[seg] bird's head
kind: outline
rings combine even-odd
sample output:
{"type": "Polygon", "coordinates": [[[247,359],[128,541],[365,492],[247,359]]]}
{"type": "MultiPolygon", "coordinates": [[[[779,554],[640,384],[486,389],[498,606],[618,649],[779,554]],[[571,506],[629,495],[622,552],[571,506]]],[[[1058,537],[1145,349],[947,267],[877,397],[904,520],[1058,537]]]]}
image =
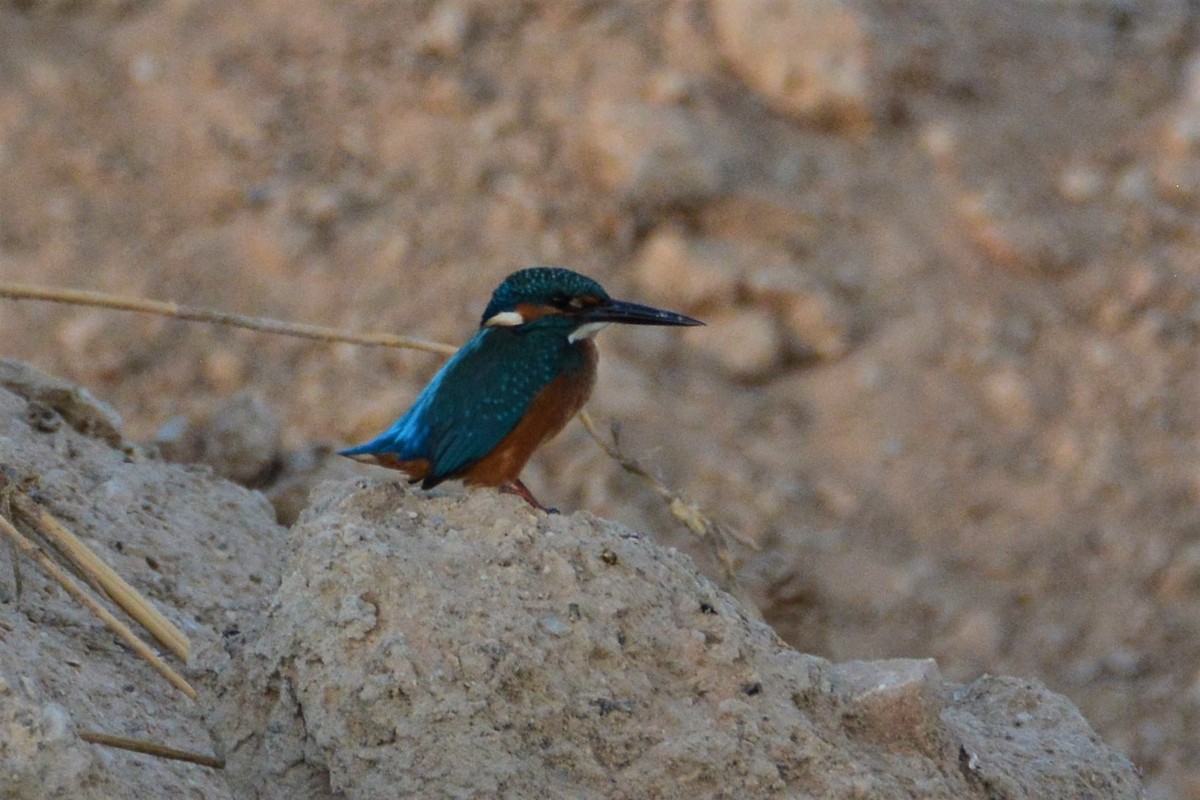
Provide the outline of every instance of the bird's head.
{"type": "Polygon", "coordinates": [[[510,274],[496,289],[481,321],[481,327],[516,327],[534,325],[553,325],[561,327],[572,342],[588,338],[610,323],[671,326],[703,325],[700,321],[680,314],[651,307],[612,299],[599,283],[585,276],[563,268],[533,267],[510,274]]]}

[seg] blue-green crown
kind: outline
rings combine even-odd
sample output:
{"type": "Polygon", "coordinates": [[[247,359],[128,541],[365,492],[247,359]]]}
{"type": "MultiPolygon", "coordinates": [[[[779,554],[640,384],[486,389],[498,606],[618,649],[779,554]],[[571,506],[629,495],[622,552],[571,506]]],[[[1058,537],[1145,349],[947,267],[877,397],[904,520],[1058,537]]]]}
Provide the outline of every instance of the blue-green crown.
{"type": "Polygon", "coordinates": [[[564,306],[571,298],[590,295],[606,301],[610,298],[600,284],[588,277],[564,268],[548,267],[532,267],[512,273],[497,287],[481,319],[481,324],[501,312],[514,310],[521,303],[537,305],[564,306]]]}

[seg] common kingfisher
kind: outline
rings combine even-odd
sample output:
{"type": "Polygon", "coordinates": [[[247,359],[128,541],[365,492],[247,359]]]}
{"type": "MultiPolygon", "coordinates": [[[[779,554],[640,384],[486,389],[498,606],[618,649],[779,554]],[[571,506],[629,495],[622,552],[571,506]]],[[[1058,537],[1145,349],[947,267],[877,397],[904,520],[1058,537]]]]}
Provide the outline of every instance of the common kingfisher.
{"type": "Polygon", "coordinates": [[[699,321],[677,313],[612,299],[596,281],[564,268],[536,267],[514,272],[497,287],[482,316],[479,331],[441,368],[405,414],[375,440],[339,452],[346,457],[403,471],[427,490],[448,479],[462,479],[468,486],[484,486],[519,495],[536,508],[546,511],[518,477],[536,448],[557,434],[587,401],[595,382],[598,354],[591,337],[610,323],[670,326],[702,325],[699,321]]]}

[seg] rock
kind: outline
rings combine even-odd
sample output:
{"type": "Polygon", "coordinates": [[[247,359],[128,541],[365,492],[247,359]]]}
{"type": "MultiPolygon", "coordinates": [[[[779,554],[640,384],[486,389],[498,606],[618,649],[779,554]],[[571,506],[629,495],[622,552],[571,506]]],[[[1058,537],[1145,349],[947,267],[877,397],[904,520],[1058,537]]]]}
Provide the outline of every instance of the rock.
{"type": "Polygon", "coordinates": [[[987,376],[983,381],[984,398],[990,410],[1007,424],[1017,429],[1029,429],[1037,419],[1037,405],[1034,391],[1027,379],[1016,367],[1008,366],[987,376]]]}
{"type": "Polygon", "coordinates": [[[792,342],[792,349],[802,356],[813,357],[823,360],[833,360],[845,354],[850,346],[850,328],[844,306],[829,292],[822,288],[798,292],[782,315],[782,323],[792,342]]]}
{"type": "MultiPolygon", "coordinates": [[[[1140,790],[1132,764],[1102,744],[1068,701],[1031,682],[985,677],[963,687],[943,681],[932,661],[830,663],[789,649],[772,630],[697,573],[689,560],[629,529],[585,514],[551,516],[533,512],[517,498],[486,491],[431,496],[389,481],[326,482],[285,541],[262,496],[197,470],[151,459],[63,426],[44,431],[31,422],[28,400],[0,388],[0,460],[19,482],[36,478],[36,497],[192,637],[187,676],[201,692],[198,704],[179,703],[179,694],[37,570],[24,570],[24,600],[0,603],[0,792],[13,800],[65,797],[345,798],[438,797],[716,797],[736,786],[739,797],[1008,798],[1135,798],[1140,790]],[[84,730],[125,735],[228,758],[225,771],[102,749],[79,739],[84,730]]],[[[11,573],[10,550],[0,546],[0,580],[11,573]]]]}
{"type": "Polygon", "coordinates": [[[246,392],[240,392],[225,401],[208,414],[192,423],[180,418],[171,420],[159,430],[156,440],[165,457],[173,461],[188,463],[203,463],[211,466],[217,475],[247,486],[260,486],[280,463],[282,423],[260,398],[246,392]]]}
{"type": "Polygon", "coordinates": [[[116,776],[108,771],[94,748],[78,739],[70,719],[61,706],[51,703],[40,708],[21,696],[4,675],[0,674],[0,773],[4,779],[3,798],[15,800],[27,798],[69,797],[81,800],[98,800],[125,795],[116,776]]]}
{"type": "Polygon", "coordinates": [[[675,305],[693,312],[736,302],[742,275],[740,260],[732,243],[688,237],[677,229],[667,228],[653,233],[637,255],[635,278],[639,288],[653,301],[675,305]]]}
{"type": "Polygon", "coordinates": [[[532,512],[517,499],[488,492],[433,498],[393,483],[358,482],[326,485],[290,535],[283,578],[262,633],[215,677],[209,722],[228,758],[227,773],[237,794],[264,798],[440,796],[717,798],[736,786],[738,797],[884,798],[1040,797],[1136,798],[1140,787],[1132,764],[1103,745],[1069,703],[1034,683],[986,677],[964,687],[944,682],[932,661],[835,664],[788,649],[772,631],[697,573],[689,560],[626,528],[585,514],[549,516],[532,512]]]}
{"type": "Polygon", "coordinates": [[[1082,204],[1091,202],[1100,198],[1106,189],[1107,179],[1102,171],[1090,165],[1077,163],[1068,165],[1059,174],[1057,186],[1060,196],[1072,203],[1082,204]]]}
{"type": "Polygon", "coordinates": [[[723,189],[725,182],[726,156],[718,137],[685,109],[677,106],[659,106],[632,101],[621,103],[602,98],[589,106],[586,128],[585,159],[591,176],[605,190],[618,193],[629,204],[642,209],[655,209],[674,206],[694,207],[723,189]]]}
{"type": "Polygon", "coordinates": [[[788,253],[778,247],[719,238],[688,236],[673,228],[656,231],[639,252],[636,263],[636,279],[640,288],[651,300],[701,315],[712,330],[689,339],[714,356],[733,376],[750,379],[764,377],[789,353],[805,358],[836,359],[850,349],[849,314],[843,302],[826,286],[809,275],[788,253]]]}
{"type": "Polygon", "coordinates": [[[916,660],[897,659],[892,661],[869,662],[857,661],[836,665],[831,674],[831,687],[845,708],[844,723],[858,735],[888,748],[905,747],[918,747],[935,756],[944,745],[937,737],[940,733],[939,714],[946,704],[946,684],[939,679],[937,664],[931,659],[916,660]]]}
{"type": "Polygon", "coordinates": [[[94,397],[91,393],[64,380],[47,375],[29,364],[9,359],[0,359],[0,386],[30,402],[30,413],[39,418],[38,424],[43,428],[54,425],[53,419],[59,417],[75,430],[87,436],[98,438],[114,446],[121,445],[121,419],[114,409],[94,397]]]}
{"type": "Polygon", "coordinates": [[[736,73],[776,109],[806,122],[848,130],[862,129],[870,124],[868,63],[870,43],[864,15],[840,0],[715,0],[711,5],[720,51],[736,73]]]}
{"type": "Polygon", "coordinates": [[[1012,800],[1036,800],[1040,798],[1090,798],[1141,797],[1138,778],[1129,761],[1110,749],[1093,747],[1098,738],[1076,708],[1038,683],[1011,678],[986,676],[957,690],[954,702],[941,713],[943,723],[952,731],[959,748],[959,767],[975,793],[1012,800]]]}
{"type": "Polygon", "coordinates": [[[844,304],[830,288],[807,274],[800,266],[778,256],[773,258],[768,255],[758,259],[759,266],[750,272],[747,282],[747,292],[751,298],[774,310],[778,320],[789,341],[791,351],[801,357],[832,360],[841,356],[849,349],[850,341],[849,313],[844,304]]]}
{"type": "Polygon", "coordinates": [[[362,473],[364,467],[337,455],[329,444],[315,444],[293,451],[284,451],[282,447],[282,422],[260,399],[242,391],[193,423],[183,417],[172,418],[156,432],[155,442],[166,459],[177,462],[207,464],[219,476],[262,492],[274,507],[277,521],[283,525],[292,525],[306,506],[313,487],[326,480],[349,478],[362,473]]]}
{"type": "MultiPolygon", "coordinates": [[[[109,444],[122,438],[113,415],[81,389],[16,362],[5,362],[1,369],[21,394],[0,387],[0,462],[16,484],[29,487],[33,496],[174,622],[192,641],[191,670],[169,658],[190,680],[198,681],[204,668],[226,661],[242,636],[252,634],[261,622],[264,601],[278,583],[280,529],[264,497],[196,469],[154,460],[136,448],[109,444]],[[74,424],[45,429],[29,412],[38,402],[27,397],[49,398],[56,408],[70,408],[74,424]]],[[[13,549],[0,543],[0,777],[0,795],[7,800],[40,800],[47,797],[148,799],[195,796],[220,800],[231,796],[223,773],[180,762],[137,756],[83,742],[77,732],[87,730],[146,739],[206,755],[213,749],[197,708],[141,660],[116,642],[114,635],[36,567],[22,563],[22,599],[12,600],[13,549]]]]}
{"type": "Polygon", "coordinates": [[[1183,85],[1169,116],[1162,123],[1153,172],[1156,193],[1170,201],[1184,203],[1193,201],[1200,193],[1200,57],[1193,56],[1183,70],[1183,85]]]}
{"type": "Polygon", "coordinates": [[[450,58],[461,56],[466,46],[470,33],[472,21],[469,9],[459,2],[442,2],[437,5],[420,31],[416,47],[417,51],[424,54],[450,58]]]}
{"type": "Polygon", "coordinates": [[[706,327],[702,328],[703,335],[685,334],[685,341],[714,360],[725,373],[737,380],[761,380],[770,376],[782,362],[786,352],[786,343],[773,315],[763,308],[743,307],[712,314],[705,318],[706,327]]]}

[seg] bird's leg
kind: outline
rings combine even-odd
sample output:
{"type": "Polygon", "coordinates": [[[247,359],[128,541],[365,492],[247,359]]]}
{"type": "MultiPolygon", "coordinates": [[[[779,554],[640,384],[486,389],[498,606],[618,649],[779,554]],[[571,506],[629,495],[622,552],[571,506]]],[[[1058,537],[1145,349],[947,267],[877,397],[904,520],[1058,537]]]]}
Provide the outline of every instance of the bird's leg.
{"type": "Polygon", "coordinates": [[[541,504],[519,478],[506,482],[499,487],[501,492],[506,493],[514,494],[520,497],[536,509],[552,514],[558,514],[558,509],[546,507],[541,504]]]}

